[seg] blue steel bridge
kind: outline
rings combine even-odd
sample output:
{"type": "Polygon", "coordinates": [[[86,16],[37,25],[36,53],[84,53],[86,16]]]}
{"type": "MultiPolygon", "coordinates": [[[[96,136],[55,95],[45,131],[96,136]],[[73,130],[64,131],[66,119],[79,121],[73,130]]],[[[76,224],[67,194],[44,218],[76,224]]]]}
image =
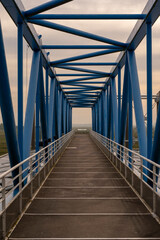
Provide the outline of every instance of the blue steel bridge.
{"type": "Polygon", "coordinates": [[[5,42],[3,36],[3,23],[0,27],[0,104],[9,158],[10,168],[0,175],[0,239],[47,239],[81,239],[86,240],[97,239],[160,239],[160,179],[159,175],[160,163],[160,106],[158,110],[154,135],[152,140],[152,71],[152,28],[160,15],[160,0],[149,0],[141,14],[66,14],[55,14],[54,10],[60,6],[70,4],[71,0],[49,0],[41,4],[37,1],[34,2],[38,5],[26,11],[20,0],[1,0],[2,5],[17,28],[18,70],[18,133],[17,137],[10,83],[8,71],[5,42]],[[80,20],[120,20],[127,21],[136,20],[136,23],[126,42],[113,39],[60,24],[55,21],[64,19],[63,23],[73,19],[75,23],[80,20]],[[135,52],[145,37],[146,39],[146,71],[147,79],[146,83],[147,95],[145,96],[147,104],[147,128],[145,125],[140,85],[135,52]],[[36,32],[34,25],[42,26],[38,29],[54,30],[87,39],[87,45],[75,45],[71,42],[67,45],[65,39],[63,45],[56,45],[53,38],[51,46],[43,42],[43,37],[36,32]],[[92,112],[92,130],[72,130],[72,108],[90,108],[92,112]],[[33,52],[26,109],[23,115],[23,92],[24,85],[23,72],[23,60],[24,38],[33,52]],[[56,50],[60,49],[64,52],[69,49],[88,50],[91,52],[57,60],[49,59],[48,53],[51,49],[56,50]],[[138,138],[139,152],[133,151],[133,113],[135,117],[138,138]],[[105,59],[114,53],[118,53],[117,61],[99,61],[97,57],[105,55],[105,59]],[[35,152],[31,151],[32,132],[35,125],[35,152]],[[94,40],[96,45],[90,44],[88,40],[94,40]],[[52,10],[50,14],[45,14],[46,10],[52,10]],[[104,71],[96,70],[103,66],[104,71]],[[121,73],[124,66],[124,79],[121,73]],[[42,139],[41,139],[39,129],[41,129],[42,139]],[[134,111],[131,107],[134,102],[134,111]],[[128,145],[124,144],[127,139],[128,145]],[[43,75],[45,69],[45,80],[43,75]],[[94,57],[94,61],[90,60],[94,57]]]}

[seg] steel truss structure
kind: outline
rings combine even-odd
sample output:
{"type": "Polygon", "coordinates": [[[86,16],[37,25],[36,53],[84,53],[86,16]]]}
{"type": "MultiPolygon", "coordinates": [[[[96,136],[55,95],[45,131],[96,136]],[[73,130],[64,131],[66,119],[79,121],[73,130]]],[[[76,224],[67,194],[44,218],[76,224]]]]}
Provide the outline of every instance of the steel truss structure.
{"type": "Polygon", "coordinates": [[[149,1],[141,14],[107,14],[97,15],[93,14],[89,15],[83,14],[44,14],[43,12],[61,5],[66,4],[73,0],[53,0],[29,10],[25,11],[22,3],[18,0],[1,0],[2,4],[18,28],[18,140],[16,136],[16,129],[11,96],[2,32],[0,27],[0,60],[1,64],[0,85],[0,103],[11,166],[14,166],[29,157],[31,143],[34,112],[34,105],[36,102],[36,151],[39,151],[39,113],[41,122],[43,143],[44,147],[47,146],[49,141],[54,141],[55,137],[59,138],[64,134],[68,133],[72,128],[72,109],[76,107],[84,108],[92,108],[92,129],[106,137],[113,140],[119,144],[124,145],[127,117],[128,114],[129,142],[128,147],[132,151],[132,99],[134,102],[135,116],[139,142],[139,146],[140,154],[159,164],[160,160],[160,107],[158,112],[153,145],[152,142],[152,27],[160,15],[160,1],[156,0],[149,1]],[[138,20],[126,43],[115,40],[48,21],[57,19],[88,20],[102,20],[114,19],[127,20],[136,19],[138,20]],[[103,43],[103,45],[44,45],[35,30],[33,24],[89,39],[103,43]],[[147,40],[146,56],[147,62],[147,135],[146,132],[140,90],[140,86],[136,61],[135,51],[145,36],[147,40]],[[24,127],[23,126],[23,36],[33,51],[33,55],[24,127]],[[50,61],[46,51],[48,49],[89,49],[98,50],[90,53],[62,59],[55,61],[50,61]],[[116,62],[76,62],[76,61],[104,55],[116,53],[120,52],[119,56],[116,62]],[[112,72],[105,72],[83,68],[86,66],[113,66],[112,72]],[[55,68],[67,70],[75,71],[75,74],[56,74],[55,68]],[[122,101],[121,100],[121,70],[124,65],[125,67],[122,101]],[[68,80],[58,81],[58,76],[77,77],[81,77],[68,80]],[[46,74],[46,92],[44,91],[43,68],[45,68],[46,74]],[[116,89],[116,76],[118,76],[118,92],[116,89]],[[48,86],[49,77],[51,78],[50,87],[50,94],[48,86]],[[98,80],[106,77],[105,81],[98,80]]]}

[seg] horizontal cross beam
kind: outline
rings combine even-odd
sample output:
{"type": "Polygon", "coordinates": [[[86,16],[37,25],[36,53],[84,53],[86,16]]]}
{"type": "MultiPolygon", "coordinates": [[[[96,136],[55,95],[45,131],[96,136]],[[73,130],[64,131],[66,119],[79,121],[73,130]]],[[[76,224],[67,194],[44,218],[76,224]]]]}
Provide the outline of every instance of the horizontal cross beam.
{"type": "Polygon", "coordinates": [[[141,20],[145,19],[146,15],[147,14],[39,14],[30,18],[32,19],[42,19],[57,20],[55,19],[64,20],[137,20],[141,20]]]}
{"type": "Polygon", "coordinates": [[[115,49],[119,48],[119,47],[111,45],[107,45],[108,44],[104,45],[43,45],[42,44],[41,49],[57,49],[55,50],[60,49],[115,49]]]}

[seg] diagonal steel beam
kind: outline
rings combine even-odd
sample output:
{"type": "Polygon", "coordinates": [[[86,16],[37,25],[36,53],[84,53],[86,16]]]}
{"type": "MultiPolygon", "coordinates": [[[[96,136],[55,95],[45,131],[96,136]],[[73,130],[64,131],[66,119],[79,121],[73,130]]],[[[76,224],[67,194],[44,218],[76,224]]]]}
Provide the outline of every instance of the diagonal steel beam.
{"type": "Polygon", "coordinates": [[[67,3],[71,1],[74,1],[72,0],[53,0],[51,1],[50,1],[46,3],[43,4],[31,9],[24,12],[25,17],[29,17],[33,16],[37,14],[48,10],[59,6],[63,4],[67,3]]]}
{"type": "Polygon", "coordinates": [[[62,65],[61,67],[59,64],[70,62],[80,60],[94,57],[99,56],[110,54],[122,51],[124,49],[117,49],[113,50],[106,50],[90,53],[81,55],[73,57],[68,58],[55,61],[50,62],[51,67],[52,66],[55,66],[57,67],[58,68],[62,68],[62,65]],[[57,66],[55,65],[59,65],[57,66]]]}
{"type": "Polygon", "coordinates": [[[119,63],[115,62],[79,62],[81,63],[77,62],[79,63],[65,63],[58,65],[60,64],[56,65],[55,66],[55,67],[62,66],[115,66],[119,63]]]}
{"type": "Polygon", "coordinates": [[[65,26],[58,24],[42,20],[36,20],[28,19],[27,21],[34,24],[46,27],[52,29],[68,33],[74,35],[90,39],[97,41],[106,43],[110,44],[124,48],[126,48],[128,44],[124,43],[114,40],[104,37],[100,36],[90,33],[76,29],[65,26]]]}
{"type": "Polygon", "coordinates": [[[95,79],[104,78],[104,76],[97,76],[93,77],[89,77],[85,78],[74,79],[68,80],[60,81],[61,84],[70,83],[79,82],[80,81],[91,80],[95,79]]]}
{"type": "Polygon", "coordinates": [[[110,73],[109,73],[98,71],[87,69],[79,68],[75,67],[61,66],[56,67],[59,68],[69,70],[77,71],[91,73],[99,75],[101,75],[108,76],[106,75],[110,76],[110,73]]]}

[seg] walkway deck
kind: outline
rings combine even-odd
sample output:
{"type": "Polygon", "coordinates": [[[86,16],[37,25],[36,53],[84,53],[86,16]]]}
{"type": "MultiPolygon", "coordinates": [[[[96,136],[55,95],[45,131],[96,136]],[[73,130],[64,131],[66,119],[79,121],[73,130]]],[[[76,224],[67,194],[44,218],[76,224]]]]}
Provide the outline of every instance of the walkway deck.
{"type": "Polygon", "coordinates": [[[12,233],[10,239],[59,239],[68,238],[73,239],[77,238],[82,239],[98,239],[102,238],[107,239],[133,239],[131,238],[142,239],[149,238],[160,239],[160,226],[125,181],[90,138],[88,134],[76,134],[70,145],[66,150],[56,166],[53,170],[28,209],[12,233]]]}

